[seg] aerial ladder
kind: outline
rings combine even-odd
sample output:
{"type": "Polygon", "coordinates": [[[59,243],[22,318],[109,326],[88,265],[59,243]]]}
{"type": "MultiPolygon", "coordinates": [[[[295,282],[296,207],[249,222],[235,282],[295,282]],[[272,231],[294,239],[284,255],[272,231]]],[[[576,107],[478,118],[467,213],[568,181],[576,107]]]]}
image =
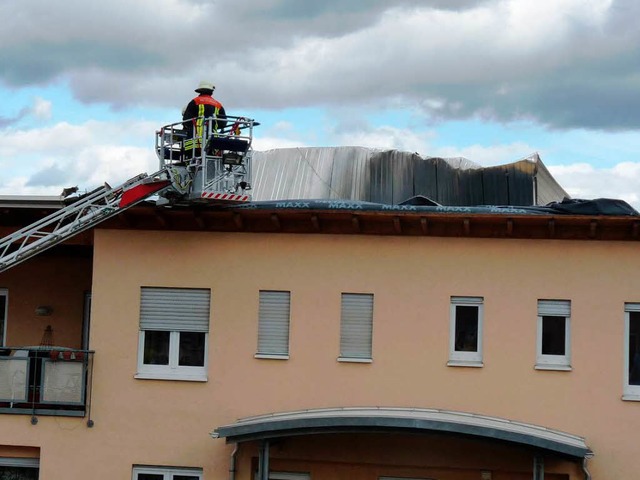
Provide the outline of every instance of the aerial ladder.
{"type": "Polygon", "coordinates": [[[90,192],[71,199],[71,203],[49,215],[5,237],[0,240],[0,273],[113,217],[149,198],[156,196],[156,205],[231,204],[251,201],[251,167],[253,128],[259,124],[250,118],[227,116],[225,129],[217,128],[219,119],[212,117],[199,119],[203,125],[201,136],[190,143],[195,148],[185,149],[187,134],[182,122],[164,126],[155,133],[155,150],[159,160],[159,170],[152,174],[142,173],[115,187],[106,184],[90,192]]]}

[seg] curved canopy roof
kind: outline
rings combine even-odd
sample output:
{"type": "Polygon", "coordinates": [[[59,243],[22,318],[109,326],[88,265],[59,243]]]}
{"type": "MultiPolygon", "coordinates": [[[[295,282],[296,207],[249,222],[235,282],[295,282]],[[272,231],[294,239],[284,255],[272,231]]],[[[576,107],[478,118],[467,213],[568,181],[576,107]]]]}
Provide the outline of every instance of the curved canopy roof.
{"type": "Polygon", "coordinates": [[[534,425],[512,421],[505,419],[452,411],[428,409],[390,408],[377,408],[343,408],[319,409],[278,413],[241,419],[232,424],[219,427],[212,433],[213,438],[224,437],[229,442],[239,442],[302,435],[351,432],[390,432],[421,433],[436,432],[454,434],[505,442],[540,449],[575,458],[582,458],[592,454],[582,437],[534,425]]]}

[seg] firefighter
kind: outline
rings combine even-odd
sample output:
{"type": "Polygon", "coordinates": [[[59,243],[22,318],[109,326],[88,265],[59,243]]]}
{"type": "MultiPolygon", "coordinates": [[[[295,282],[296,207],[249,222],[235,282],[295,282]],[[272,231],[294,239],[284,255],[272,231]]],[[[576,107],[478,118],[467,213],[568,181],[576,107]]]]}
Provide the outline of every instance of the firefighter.
{"type": "Polygon", "coordinates": [[[192,99],[183,110],[183,125],[187,134],[184,144],[184,148],[186,156],[199,155],[201,150],[201,141],[206,118],[213,118],[213,132],[220,131],[227,127],[226,114],[223,105],[217,100],[212,97],[215,87],[212,82],[202,80],[195,90],[199,95],[192,99]]]}

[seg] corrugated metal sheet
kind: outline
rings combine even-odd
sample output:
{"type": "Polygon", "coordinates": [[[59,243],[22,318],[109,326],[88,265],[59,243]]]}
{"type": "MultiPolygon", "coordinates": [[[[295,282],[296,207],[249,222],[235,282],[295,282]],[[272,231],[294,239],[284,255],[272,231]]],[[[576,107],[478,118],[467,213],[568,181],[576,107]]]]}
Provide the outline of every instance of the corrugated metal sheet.
{"type": "Polygon", "coordinates": [[[549,173],[537,155],[509,164],[483,168],[463,158],[450,158],[422,157],[415,153],[392,150],[384,151],[359,147],[315,147],[280,149],[254,153],[253,162],[253,200],[312,199],[336,199],[364,201],[385,204],[397,204],[417,195],[426,196],[440,204],[454,206],[500,205],[526,206],[539,205],[561,200],[568,195],[549,173]]]}

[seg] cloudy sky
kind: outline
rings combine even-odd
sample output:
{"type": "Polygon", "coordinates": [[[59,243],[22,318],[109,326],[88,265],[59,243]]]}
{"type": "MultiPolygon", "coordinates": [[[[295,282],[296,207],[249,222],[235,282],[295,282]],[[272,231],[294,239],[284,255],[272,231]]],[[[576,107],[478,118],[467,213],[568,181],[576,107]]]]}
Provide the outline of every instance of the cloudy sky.
{"type": "Polygon", "coordinates": [[[193,90],[201,79],[211,79],[217,86],[215,94],[230,114],[250,116],[261,122],[254,145],[258,151],[281,147],[353,145],[418,152],[424,156],[464,157],[483,166],[511,162],[537,152],[569,194],[578,198],[621,197],[640,209],[640,4],[637,0],[106,0],[88,5],[85,0],[0,0],[0,128],[0,194],[59,194],[62,188],[77,185],[82,189],[158,170],[153,148],[154,132],[159,126],[178,121],[183,106],[194,96],[193,90]]]}

